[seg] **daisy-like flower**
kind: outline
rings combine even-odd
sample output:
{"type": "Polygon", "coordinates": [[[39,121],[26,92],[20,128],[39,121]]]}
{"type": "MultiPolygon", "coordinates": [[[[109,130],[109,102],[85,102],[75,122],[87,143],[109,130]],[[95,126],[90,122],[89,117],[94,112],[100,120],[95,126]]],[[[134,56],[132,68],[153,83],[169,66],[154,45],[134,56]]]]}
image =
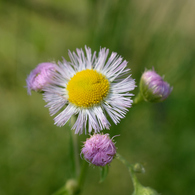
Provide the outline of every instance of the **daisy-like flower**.
{"type": "Polygon", "coordinates": [[[76,121],[72,128],[77,133],[81,134],[85,129],[85,133],[94,131],[96,133],[104,129],[109,129],[110,125],[106,115],[106,112],[115,124],[120,122],[121,118],[124,118],[126,113],[131,106],[132,102],[131,97],[134,94],[128,93],[135,88],[135,81],[131,78],[131,74],[125,77],[131,69],[127,69],[127,61],[123,60],[120,56],[113,52],[107,60],[109,50],[105,48],[99,50],[98,58],[95,51],[93,55],[90,48],[85,47],[86,53],[86,57],[82,49],[76,49],[77,53],[69,51],[69,56],[72,62],[68,62],[64,59],[62,63],[58,61],[58,67],[52,78],[51,83],[44,89],[45,93],[43,94],[51,115],[53,115],[60,111],[60,112],[54,119],[56,125],[61,126],[65,125],[72,115],[77,115],[76,121]]]}
{"type": "Polygon", "coordinates": [[[109,134],[94,134],[94,135],[87,139],[85,143],[84,141],[84,145],[81,151],[81,156],[83,153],[85,160],[97,166],[104,166],[111,163],[111,162],[116,154],[116,148],[114,143],[112,139],[110,139],[109,134]]]}

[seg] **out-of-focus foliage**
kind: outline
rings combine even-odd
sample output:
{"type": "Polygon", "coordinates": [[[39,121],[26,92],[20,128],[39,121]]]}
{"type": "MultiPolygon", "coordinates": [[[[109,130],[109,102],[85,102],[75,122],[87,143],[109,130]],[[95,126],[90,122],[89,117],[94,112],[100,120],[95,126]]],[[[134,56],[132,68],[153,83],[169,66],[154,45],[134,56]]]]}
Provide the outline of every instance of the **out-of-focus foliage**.
{"type": "MultiPolygon", "coordinates": [[[[157,104],[141,103],[131,108],[126,118],[117,126],[113,125],[109,132],[112,136],[119,133],[121,137],[116,137],[118,152],[132,163],[141,162],[146,169],[146,173],[138,175],[139,179],[144,186],[150,186],[164,195],[172,195],[195,194],[194,180],[195,170],[195,133],[194,129],[195,91],[195,35],[195,25],[194,21],[195,15],[195,1],[169,0],[132,0],[128,1],[110,0],[82,0],[65,1],[37,0],[20,1],[0,0],[0,7],[0,152],[0,195],[50,195],[63,185],[66,179],[71,177],[69,158],[69,134],[67,126],[60,128],[53,125],[53,118],[49,114],[41,95],[33,93],[31,97],[27,95],[25,79],[32,69],[39,63],[49,61],[58,61],[63,56],[68,59],[68,49],[73,51],[86,45],[95,50],[99,50],[100,46],[110,48],[111,51],[116,51],[128,61],[132,76],[136,81],[138,86],[139,79],[145,68],[150,69],[154,66],[159,75],[165,75],[165,80],[169,82],[173,88],[172,94],[165,102],[157,104]]],[[[103,183],[99,183],[99,170],[89,167],[83,193],[97,195],[101,194],[126,195],[133,192],[132,185],[126,167],[115,159],[110,167],[108,177],[103,183]]],[[[79,143],[85,139],[86,135],[80,135],[79,143]]],[[[135,93],[139,92],[136,88],[135,93]]]]}

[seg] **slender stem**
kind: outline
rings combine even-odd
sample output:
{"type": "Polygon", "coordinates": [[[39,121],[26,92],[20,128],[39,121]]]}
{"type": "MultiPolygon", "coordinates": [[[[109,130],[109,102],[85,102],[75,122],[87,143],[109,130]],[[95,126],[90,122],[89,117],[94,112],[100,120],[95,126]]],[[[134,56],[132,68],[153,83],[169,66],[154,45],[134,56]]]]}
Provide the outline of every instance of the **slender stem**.
{"type": "MultiPolygon", "coordinates": [[[[85,161],[83,161],[82,165],[82,169],[80,169],[79,149],[78,144],[78,138],[76,134],[73,133],[75,132],[70,130],[70,147],[69,151],[70,153],[71,167],[72,171],[72,175],[77,182],[77,188],[76,192],[73,185],[70,189],[66,186],[70,180],[67,181],[66,185],[61,188],[56,192],[52,195],[70,195],[68,194],[75,195],[79,195],[81,192],[85,178],[86,174],[87,167],[88,163],[85,161]]],[[[72,127],[75,122],[75,117],[73,116],[70,121],[72,127]]]]}
{"type": "Polygon", "coordinates": [[[75,161],[74,148],[73,139],[73,135],[71,130],[69,130],[70,139],[69,142],[70,143],[69,146],[69,150],[70,160],[70,164],[72,176],[74,178],[76,178],[76,168],[75,161]]]}
{"type": "Polygon", "coordinates": [[[138,180],[135,174],[134,167],[134,165],[129,163],[128,161],[119,154],[117,152],[116,158],[118,158],[121,162],[127,166],[131,177],[134,188],[135,190],[137,186],[138,184],[139,186],[139,184],[138,180]]]}
{"type": "Polygon", "coordinates": [[[75,165],[75,171],[77,178],[78,176],[80,171],[80,167],[79,152],[78,143],[78,139],[77,134],[76,136],[72,130],[73,134],[73,143],[74,151],[75,165]]]}
{"type": "MultiPolygon", "coordinates": [[[[88,165],[89,164],[85,161],[82,162],[82,168],[80,168],[79,150],[78,143],[78,138],[76,134],[74,134],[74,131],[71,131],[72,147],[72,155],[71,153],[73,160],[74,158],[73,166],[74,164],[74,175],[77,180],[79,189],[79,192],[81,192],[84,182],[85,178],[88,165]]],[[[70,123],[71,121],[71,125],[72,127],[75,122],[75,119],[76,118],[72,117],[70,123]]]]}
{"type": "MultiPolygon", "coordinates": [[[[70,139],[71,137],[70,143],[71,141],[70,145],[71,143],[70,149],[70,153],[73,165],[72,166],[75,179],[77,177],[78,177],[80,170],[79,152],[78,145],[78,138],[76,134],[74,133],[75,132],[70,130],[70,139]]],[[[72,127],[75,122],[75,117],[73,117],[75,116],[71,117],[71,121],[70,122],[72,127]]]]}
{"type": "Polygon", "coordinates": [[[78,184],[79,188],[82,188],[83,186],[86,175],[87,170],[88,166],[88,164],[84,159],[82,165],[82,166],[79,177],[78,178],[78,184]]]}
{"type": "Polygon", "coordinates": [[[140,92],[136,95],[136,96],[133,101],[133,105],[138,103],[144,100],[143,97],[140,92]]]}
{"type": "Polygon", "coordinates": [[[133,169],[133,165],[131,164],[123,157],[118,153],[116,155],[117,160],[118,159],[124,164],[128,167],[132,167],[133,169]]]}
{"type": "Polygon", "coordinates": [[[136,188],[136,187],[138,184],[139,183],[134,171],[132,167],[129,167],[129,170],[132,181],[134,188],[135,190],[136,188]]]}

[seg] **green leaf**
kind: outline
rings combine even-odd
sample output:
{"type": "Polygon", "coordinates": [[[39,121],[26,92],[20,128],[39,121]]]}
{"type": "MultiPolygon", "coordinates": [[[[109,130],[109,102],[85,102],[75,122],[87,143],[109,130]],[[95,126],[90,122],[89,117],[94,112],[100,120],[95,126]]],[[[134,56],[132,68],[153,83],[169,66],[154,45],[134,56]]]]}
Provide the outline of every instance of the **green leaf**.
{"type": "Polygon", "coordinates": [[[104,165],[106,166],[100,168],[100,181],[98,182],[102,183],[106,178],[108,174],[109,169],[108,165],[104,165]]]}

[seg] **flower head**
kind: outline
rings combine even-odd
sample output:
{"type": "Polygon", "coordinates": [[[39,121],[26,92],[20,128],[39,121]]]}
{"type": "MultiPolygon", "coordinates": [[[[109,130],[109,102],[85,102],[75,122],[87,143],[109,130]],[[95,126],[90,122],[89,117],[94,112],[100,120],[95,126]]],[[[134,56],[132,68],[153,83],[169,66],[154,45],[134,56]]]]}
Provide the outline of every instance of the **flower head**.
{"type": "Polygon", "coordinates": [[[159,102],[163,101],[168,97],[172,90],[172,88],[168,83],[164,81],[162,77],[159,75],[153,70],[147,70],[149,71],[145,71],[142,76],[140,82],[140,91],[145,101],[152,102],[159,102]]]}
{"type": "Polygon", "coordinates": [[[87,161],[97,166],[104,166],[111,163],[111,162],[116,154],[116,149],[115,144],[114,144],[112,139],[110,139],[109,134],[95,134],[85,141],[84,146],[82,149],[81,153],[87,161]]]}
{"type": "Polygon", "coordinates": [[[123,117],[124,119],[126,113],[131,106],[132,102],[131,97],[134,94],[128,93],[135,88],[135,82],[130,75],[124,77],[130,70],[126,68],[128,63],[122,59],[117,53],[112,53],[108,60],[107,58],[109,50],[105,48],[101,49],[97,58],[95,51],[93,55],[90,48],[85,47],[86,53],[86,57],[82,49],[77,49],[77,53],[73,52],[74,53],[69,52],[69,56],[72,62],[68,62],[64,59],[62,63],[60,62],[57,70],[54,75],[51,82],[44,90],[44,100],[48,103],[47,106],[50,110],[50,114],[53,115],[62,110],[54,119],[56,125],[61,126],[65,125],[72,115],[77,115],[77,119],[72,128],[77,133],[83,133],[83,129],[87,133],[86,129],[88,125],[88,132],[91,133],[93,129],[96,133],[104,129],[109,129],[110,124],[106,116],[106,112],[116,125],[123,117]]]}
{"type": "Polygon", "coordinates": [[[35,69],[31,71],[30,75],[28,76],[26,80],[28,93],[29,94],[31,95],[31,90],[33,90],[37,92],[42,92],[43,88],[44,87],[48,84],[50,80],[53,75],[53,71],[55,71],[57,65],[52,63],[46,62],[38,65],[35,69]]]}

